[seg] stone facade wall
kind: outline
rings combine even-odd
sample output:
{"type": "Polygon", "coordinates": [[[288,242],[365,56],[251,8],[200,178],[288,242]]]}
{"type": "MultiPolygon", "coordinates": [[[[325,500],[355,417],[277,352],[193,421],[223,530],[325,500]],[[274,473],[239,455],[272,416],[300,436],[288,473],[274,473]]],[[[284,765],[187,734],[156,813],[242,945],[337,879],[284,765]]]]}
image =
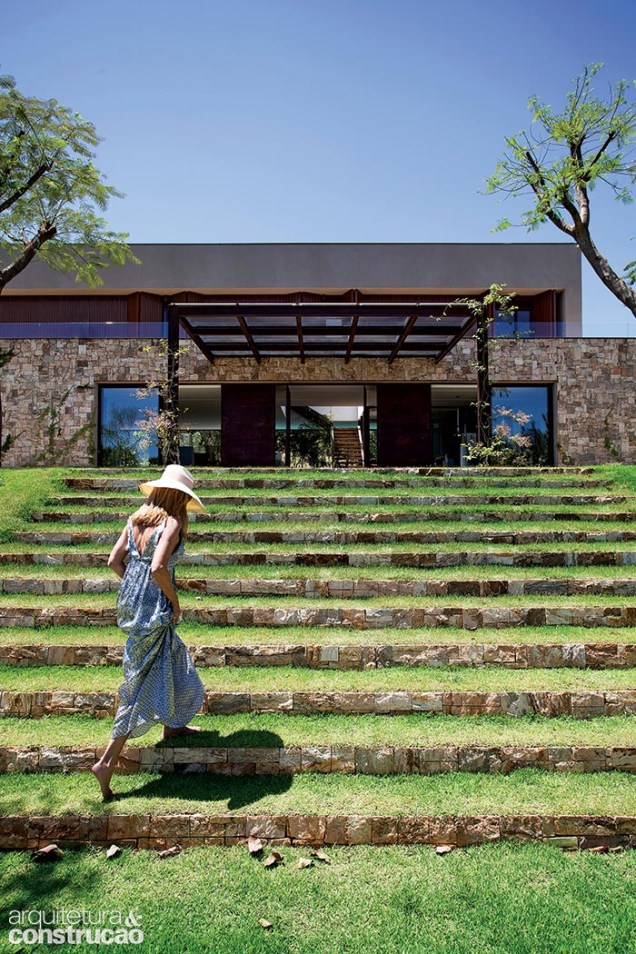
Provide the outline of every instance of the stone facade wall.
{"type": "MultiPolygon", "coordinates": [[[[14,347],[14,357],[2,371],[1,390],[4,413],[4,434],[13,434],[14,443],[3,459],[4,467],[58,464],[66,466],[89,466],[94,464],[97,432],[97,393],[99,384],[143,384],[157,365],[157,353],[144,350],[150,341],[134,339],[64,339],[0,340],[0,348],[14,347]]],[[[497,341],[491,360],[492,383],[556,383],[556,418],[557,464],[588,464],[618,461],[636,464],[636,339],[567,339],[507,340],[497,341]]],[[[472,339],[461,342],[440,364],[421,358],[400,358],[391,365],[379,358],[354,358],[347,364],[336,358],[310,358],[305,365],[295,358],[264,358],[261,364],[236,358],[220,358],[211,363],[193,346],[181,362],[181,383],[262,382],[358,383],[428,381],[435,383],[475,383],[472,339]]]]}

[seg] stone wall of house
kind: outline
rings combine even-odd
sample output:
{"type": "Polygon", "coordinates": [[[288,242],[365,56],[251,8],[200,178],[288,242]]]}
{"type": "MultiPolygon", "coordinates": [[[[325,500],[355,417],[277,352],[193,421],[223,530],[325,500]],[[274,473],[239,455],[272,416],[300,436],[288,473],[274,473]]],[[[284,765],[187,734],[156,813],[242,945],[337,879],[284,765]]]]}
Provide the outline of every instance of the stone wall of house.
{"type": "MultiPolygon", "coordinates": [[[[97,433],[97,396],[99,384],[141,384],[153,377],[153,369],[160,365],[158,341],[127,339],[100,340],[70,339],[0,340],[0,348],[14,347],[14,358],[2,369],[0,383],[4,415],[3,432],[13,436],[13,444],[2,460],[5,467],[59,464],[66,466],[94,465],[97,433]]],[[[636,339],[573,339],[501,340],[494,344],[491,359],[492,383],[556,384],[556,435],[559,464],[601,463],[616,460],[636,464],[636,339]]],[[[211,363],[192,345],[181,361],[181,383],[259,382],[366,383],[415,381],[474,383],[474,341],[465,340],[437,365],[430,359],[399,358],[391,366],[382,358],[358,358],[346,363],[340,358],[311,358],[304,364],[293,358],[264,358],[260,364],[240,358],[220,358],[211,363]]]]}

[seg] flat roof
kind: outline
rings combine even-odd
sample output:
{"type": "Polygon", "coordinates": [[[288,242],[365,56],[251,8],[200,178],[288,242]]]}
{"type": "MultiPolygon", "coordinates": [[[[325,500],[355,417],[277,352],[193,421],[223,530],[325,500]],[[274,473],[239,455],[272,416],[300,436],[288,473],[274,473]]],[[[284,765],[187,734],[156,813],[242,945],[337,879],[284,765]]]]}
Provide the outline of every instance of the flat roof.
{"type": "Polygon", "coordinates": [[[102,271],[103,285],[93,290],[77,283],[72,276],[56,272],[37,259],[8,285],[4,293],[116,294],[145,291],[168,295],[183,290],[216,292],[312,289],[338,293],[354,287],[367,291],[418,289],[445,291],[477,292],[496,282],[527,292],[580,286],[581,254],[576,243],[255,243],[179,244],[165,243],[131,244],[132,250],[141,261],[141,265],[112,266],[102,271]]]}
{"type": "Polygon", "coordinates": [[[415,295],[425,292],[440,295],[473,296],[483,293],[493,283],[503,284],[518,295],[533,295],[552,288],[562,293],[562,319],[572,334],[580,333],[582,312],[581,291],[581,253],[575,242],[401,243],[363,243],[325,242],[321,243],[131,243],[131,248],[142,264],[127,263],[102,270],[103,285],[92,289],[75,281],[73,276],[56,272],[36,258],[3,292],[3,297],[26,295],[125,295],[140,291],[168,297],[187,291],[205,294],[259,295],[296,293],[300,290],[338,296],[355,287],[364,294],[415,295]]]}

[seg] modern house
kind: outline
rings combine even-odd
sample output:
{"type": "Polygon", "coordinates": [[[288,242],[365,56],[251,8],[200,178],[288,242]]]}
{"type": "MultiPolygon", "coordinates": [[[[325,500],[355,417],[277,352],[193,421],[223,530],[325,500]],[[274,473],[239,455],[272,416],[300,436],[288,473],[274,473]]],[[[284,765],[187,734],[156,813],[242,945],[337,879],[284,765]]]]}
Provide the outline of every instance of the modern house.
{"type": "Polygon", "coordinates": [[[636,462],[636,340],[581,337],[581,256],[575,244],[327,244],[136,245],[133,249],[141,264],[106,269],[102,287],[90,290],[36,261],[7,287],[0,301],[0,348],[14,347],[14,358],[0,371],[4,434],[13,436],[2,465],[19,466],[59,462],[84,466],[155,461],[157,442],[142,426],[159,407],[161,396],[156,390],[140,398],[138,390],[165,377],[165,341],[185,347],[177,366],[183,464],[393,466],[463,463],[463,444],[475,432],[476,362],[471,311],[461,299],[480,297],[495,282],[514,292],[517,309],[511,319],[492,314],[490,364],[494,416],[513,410],[527,411],[535,463],[585,464],[613,460],[636,462]]]}

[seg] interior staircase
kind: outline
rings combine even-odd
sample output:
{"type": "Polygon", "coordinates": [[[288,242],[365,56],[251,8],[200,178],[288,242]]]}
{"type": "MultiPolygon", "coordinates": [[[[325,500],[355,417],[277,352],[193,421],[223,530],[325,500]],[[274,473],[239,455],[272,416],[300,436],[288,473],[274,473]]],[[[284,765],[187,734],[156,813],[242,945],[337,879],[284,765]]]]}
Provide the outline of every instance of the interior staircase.
{"type": "Polygon", "coordinates": [[[119,798],[104,804],[89,769],[109,738],[121,675],[124,638],[116,625],[116,578],[105,563],[128,515],[142,502],[136,485],[149,474],[135,471],[70,472],[65,479],[52,478],[51,498],[0,549],[0,848],[31,849],[50,843],[159,848],[205,844],[242,845],[252,833],[272,844],[419,844],[459,846],[506,839],[541,840],[565,848],[621,848],[636,845],[636,495],[591,468],[362,470],[352,472],[198,469],[194,475],[207,512],[193,516],[184,558],[177,569],[184,618],[178,631],[190,648],[207,689],[198,735],[161,743],[156,729],[127,746],[112,784],[119,798]]]}
{"type": "Polygon", "coordinates": [[[333,466],[346,468],[363,467],[363,455],[359,432],[357,427],[334,427],[333,432],[333,466]]]}

